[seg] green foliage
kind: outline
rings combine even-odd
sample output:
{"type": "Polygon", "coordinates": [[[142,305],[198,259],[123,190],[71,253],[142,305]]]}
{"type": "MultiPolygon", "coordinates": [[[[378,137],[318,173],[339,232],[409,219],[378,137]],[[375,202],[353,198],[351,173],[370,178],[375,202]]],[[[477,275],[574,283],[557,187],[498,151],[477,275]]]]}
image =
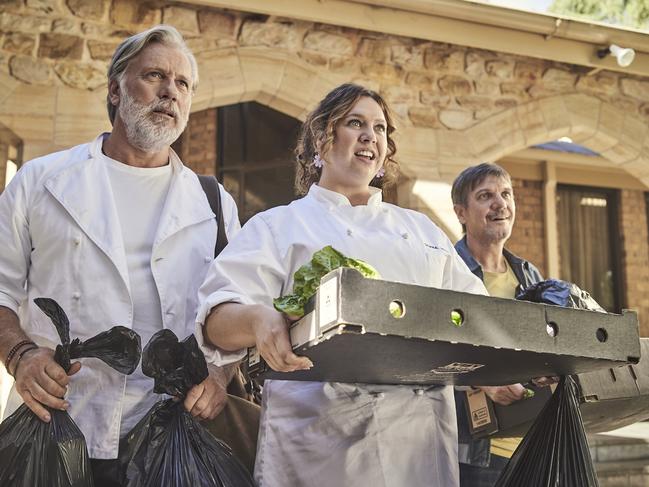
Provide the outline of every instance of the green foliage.
{"type": "Polygon", "coordinates": [[[293,294],[287,295],[273,300],[274,307],[279,311],[291,316],[299,317],[304,314],[304,306],[315,293],[320,284],[320,279],[329,272],[340,267],[352,267],[368,278],[380,278],[379,273],[371,266],[365,262],[347,257],[329,245],[313,254],[311,261],[300,267],[294,274],[293,294]]]}
{"type": "Polygon", "coordinates": [[[588,19],[608,23],[632,27],[640,29],[649,29],[649,0],[555,0],[549,8],[549,12],[588,19]]]}

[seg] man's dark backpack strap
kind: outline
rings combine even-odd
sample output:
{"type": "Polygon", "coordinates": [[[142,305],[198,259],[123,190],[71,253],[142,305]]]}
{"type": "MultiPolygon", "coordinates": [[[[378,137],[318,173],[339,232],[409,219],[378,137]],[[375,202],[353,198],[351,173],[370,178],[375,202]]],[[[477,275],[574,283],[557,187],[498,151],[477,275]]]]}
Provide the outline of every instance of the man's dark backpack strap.
{"type": "MultiPolygon", "coordinates": [[[[213,176],[197,175],[213,212],[216,216],[217,224],[217,238],[214,253],[215,258],[219,255],[228,242],[225,228],[221,196],[217,179],[213,176]]],[[[228,386],[228,393],[250,400],[261,405],[261,391],[260,386],[251,379],[248,372],[245,359],[241,364],[237,372],[228,386]]]]}
{"type": "Polygon", "coordinates": [[[221,194],[217,180],[214,176],[198,175],[199,181],[206,195],[211,208],[216,217],[217,223],[217,238],[214,253],[214,257],[218,256],[228,242],[225,230],[223,211],[221,200],[221,194]]]}

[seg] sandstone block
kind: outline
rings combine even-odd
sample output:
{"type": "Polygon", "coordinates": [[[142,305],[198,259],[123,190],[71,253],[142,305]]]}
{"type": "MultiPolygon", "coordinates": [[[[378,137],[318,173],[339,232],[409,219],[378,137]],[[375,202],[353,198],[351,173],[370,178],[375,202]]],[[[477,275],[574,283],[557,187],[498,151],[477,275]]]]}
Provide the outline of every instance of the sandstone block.
{"type": "Polygon", "coordinates": [[[542,78],[543,72],[543,66],[541,62],[537,63],[525,62],[517,62],[514,68],[514,76],[517,81],[527,86],[531,86],[532,85],[542,78]]]}
{"type": "Polygon", "coordinates": [[[439,120],[447,128],[455,130],[462,130],[469,127],[474,123],[473,112],[468,110],[458,109],[442,109],[439,113],[439,120]]]}
{"type": "Polygon", "coordinates": [[[508,60],[492,60],[486,62],[485,67],[486,72],[491,76],[493,76],[504,80],[513,78],[514,68],[514,61],[508,60]]]}
{"type": "Polygon", "coordinates": [[[106,85],[107,81],[105,71],[92,64],[67,62],[64,61],[57,64],[54,69],[56,73],[63,83],[74,88],[92,90],[106,85]]]}
{"type": "Polygon", "coordinates": [[[474,82],[476,94],[483,95],[501,95],[500,85],[498,82],[484,79],[480,79],[474,82]]]}
{"type": "Polygon", "coordinates": [[[83,22],[80,28],[87,38],[101,38],[101,40],[105,40],[105,38],[112,38],[116,41],[120,42],[126,38],[136,33],[136,29],[131,30],[127,29],[117,28],[111,24],[105,24],[89,23],[83,22]]]}
{"type": "Polygon", "coordinates": [[[641,116],[649,118],[649,103],[645,103],[639,107],[639,113],[641,116]]]}
{"type": "Polygon", "coordinates": [[[436,107],[445,107],[449,106],[452,100],[451,96],[441,94],[438,89],[431,89],[427,90],[421,90],[419,96],[419,102],[425,105],[430,105],[436,107]]]}
{"type": "Polygon", "coordinates": [[[316,51],[342,57],[347,57],[353,55],[354,47],[352,40],[345,36],[318,30],[312,30],[307,33],[303,42],[304,49],[314,51],[316,51]]]}
{"type": "Polygon", "coordinates": [[[10,73],[13,77],[30,84],[49,84],[51,79],[52,71],[51,67],[43,60],[25,56],[15,56],[9,60],[10,73]]]}
{"type": "Polygon", "coordinates": [[[628,97],[621,96],[611,97],[608,101],[609,102],[619,109],[623,111],[627,114],[634,115],[638,113],[640,102],[632,98],[628,97]]]}
{"type": "Polygon", "coordinates": [[[198,12],[198,17],[199,27],[202,34],[219,38],[226,37],[232,38],[236,37],[239,23],[235,15],[224,12],[208,10],[203,10],[198,12]]]}
{"type": "Polygon", "coordinates": [[[521,83],[522,82],[504,82],[500,84],[500,90],[503,95],[508,95],[512,97],[516,98],[521,101],[528,101],[531,97],[528,91],[529,86],[521,83]]]}
{"type": "Polygon", "coordinates": [[[106,42],[89,40],[87,42],[91,58],[94,59],[107,61],[111,59],[114,53],[120,42],[106,42]]]}
{"type": "Polygon", "coordinates": [[[362,38],[357,51],[358,56],[370,59],[377,63],[389,63],[391,59],[392,54],[390,41],[386,39],[362,38]]]}
{"type": "Polygon", "coordinates": [[[482,123],[488,126],[503,147],[504,147],[506,152],[511,152],[523,148],[526,144],[524,136],[520,126],[519,120],[515,110],[508,110],[495,115],[486,120],[482,123]]]}
{"type": "Polygon", "coordinates": [[[474,51],[470,51],[466,53],[465,62],[465,71],[467,75],[474,79],[479,79],[483,77],[486,73],[485,65],[486,63],[486,57],[482,53],[474,51]]]}
{"type": "Polygon", "coordinates": [[[442,93],[452,95],[469,95],[473,90],[472,83],[467,79],[463,77],[454,75],[445,75],[438,81],[438,85],[442,93]]]}
{"type": "Polygon", "coordinates": [[[293,50],[297,49],[299,42],[297,31],[294,26],[290,24],[270,22],[270,23],[255,21],[246,21],[243,25],[240,36],[240,43],[244,46],[263,46],[288,49],[293,50]]]}
{"type": "Polygon", "coordinates": [[[512,98],[499,98],[494,101],[494,105],[496,108],[505,109],[512,108],[518,105],[518,101],[516,99],[512,98]]]}
{"type": "Polygon", "coordinates": [[[457,73],[464,72],[465,68],[465,51],[458,51],[448,52],[443,50],[436,45],[432,46],[427,48],[424,55],[424,64],[426,68],[440,71],[457,73]]]}
{"type": "Polygon", "coordinates": [[[629,78],[624,78],[620,81],[622,93],[628,96],[644,101],[649,100],[649,81],[643,81],[635,79],[629,78]]]}
{"type": "Polygon", "coordinates": [[[411,89],[407,87],[403,86],[388,85],[383,87],[381,91],[382,95],[391,103],[407,103],[412,102],[416,93],[411,89]]]}
{"type": "Polygon", "coordinates": [[[436,86],[435,81],[435,77],[430,74],[415,72],[409,72],[406,77],[406,85],[413,87],[420,87],[426,89],[434,89],[436,86]]]}
{"type": "Polygon", "coordinates": [[[484,96],[468,95],[456,96],[456,100],[461,107],[468,110],[487,110],[493,107],[493,103],[492,98],[484,96]]]}
{"type": "Polygon", "coordinates": [[[437,117],[436,111],[430,107],[410,107],[408,111],[408,116],[413,125],[417,127],[425,127],[438,129],[443,128],[437,117]]]}
{"type": "Polygon", "coordinates": [[[6,32],[2,46],[4,50],[19,54],[32,55],[36,44],[36,40],[35,36],[21,33],[19,32],[6,32]]]}
{"type": "Polygon", "coordinates": [[[518,106],[515,110],[518,116],[519,123],[527,146],[539,143],[546,142],[548,138],[543,115],[538,102],[528,102],[528,103],[518,106]]]}
{"type": "Polygon", "coordinates": [[[162,13],[163,23],[172,25],[178,29],[181,33],[198,34],[199,32],[199,28],[197,14],[196,10],[178,6],[163,7],[162,13]]]}
{"type": "Polygon", "coordinates": [[[112,22],[118,25],[137,25],[139,30],[145,27],[160,23],[162,15],[160,9],[155,7],[154,4],[146,2],[141,3],[130,0],[113,0],[110,15],[112,22]]]}
{"type": "Polygon", "coordinates": [[[396,119],[398,124],[401,125],[405,123],[409,123],[408,112],[411,103],[401,102],[391,102],[391,108],[392,112],[396,119]]]}
{"type": "Polygon", "coordinates": [[[599,118],[600,108],[602,104],[599,100],[589,96],[581,94],[572,94],[563,97],[564,103],[566,107],[573,130],[580,136],[585,136],[593,134],[596,130],[599,118]]]}
{"type": "Polygon", "coordinates": [[[547,140],[555,140],[570,134],[572,127],[568,110],[564,103],[563,96],[552,96],[537,101],[540,110],[543,115],[548,136],[547,140]]]}
{"type": "Polygon", "coordinates": [[[0,0],[0,7],[2,7],[3,12],[15,11],[20,9],[23,5],[23,0],[0,0]]]}
{"type": "Polygon", "coordinates": [[[391,47],[391,59],[393,63],[400,65],[416,68],[421,68],[424,64],[424,49],[420,46],[396,45],[391,47]]]}
{"type": "Polygon", "coordinates": [[[102,20],[107,12],[110,3],[106,0],[67,0],[67,4],[73,14],[79,17],[94,20],[102,20]]]}
{"type": "Polygon", "coordinates": [[[38,51],[38,56],[55,59],[59,59],[63,58],[70,59],[81,59],[83,52],[83,39],[79,37],[72,35],[57,33],[50,33],[48,34],[40,34],[40,39],[38,51]]]}
{"type": "Polygon", "coordinates": [[[619,92],[618,85],[619,77],[616,75],[603,74],[599,75],[593,76],[584,75],[579,77],[576,86],[578,90],[588,92],[595,94],[610,96],[617,94],[619,92]]]}
{"type": "Polygon", "coordinates": [[[52,23],[51,31],[55,33],[66,33],[64,34],[79,33],[80,31],[80,26],[78,22],[74,19],[70,18],[61,18],[59,19],[55,19],[52,23]]]}
{"type": "Polygon", "coordinates": [[[556,92],[564,92],[572,90],[574,87],[577,76],[569,71],[554,68],[550,68],[545,71],[542,78],[543,84],[545,88],[556,92]]]}
{"type": "Polygon", "coordinates": [[[323,67],[327,65],[329,59],[327,56],[319,52],[303,51],[298,53],[299,57],[311,65],[323,67]]]}
{"type": "Polygon", "coordinates": [[[60,0],[25,0],[25,5],[29,8],[41,12],[48,14],[61,11],[61,4],[60,0]]]}
{"type": "Polygon", "coordinates": [[[378,78],[382,80],[392,80],[396,82],[403,78],[404,74],[403,69],[395,65],[370,62],[361,65],[361,70],[362,74],[370,78],[378,78]]]}
{"type": "Polygon", "coordinates": [[[45,17],[41,17],[34,15],[18,15],[6,12],[2,12],[0,15],[0,31],[20,31],[30,33],[49,32],[52,24],[51,20],[45,17]]]}

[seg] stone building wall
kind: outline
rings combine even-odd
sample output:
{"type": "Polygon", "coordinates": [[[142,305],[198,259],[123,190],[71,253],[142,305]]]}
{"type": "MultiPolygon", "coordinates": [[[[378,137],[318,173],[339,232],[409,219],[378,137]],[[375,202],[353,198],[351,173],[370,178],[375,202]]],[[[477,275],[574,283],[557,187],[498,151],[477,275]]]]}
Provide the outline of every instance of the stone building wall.
{"type": "Polygon", "coordinates": [[[77,143],[108,125],[100,102],[104,97],[106,65],[115,47],[127,35],[162,21],[180,28],[198,58],[203,82],[195,98],[195,110],[241,101],[256,100],[300,119],[328,89],[343,81],[357,81],[380,90],[394,108],[400,127],[404,168],[412,176],[449,180],[466,164],[485,159],[492,159],[529,145],[569,135],[642,178],[649,177],[649,170],[644,163],[649,159],[649,79],[604,71],[589,77],[582,67],[501,53],[282,18],[269,17],[179,3],[94,0],[3,0],[0,20],[0,118],[24,139],[33,141],[41,151],[77,143]],[[77,119],[82,105],[85,117],[82,122],[77,119]],[[32,101],[26,115],[24,102],[32,101]]]}

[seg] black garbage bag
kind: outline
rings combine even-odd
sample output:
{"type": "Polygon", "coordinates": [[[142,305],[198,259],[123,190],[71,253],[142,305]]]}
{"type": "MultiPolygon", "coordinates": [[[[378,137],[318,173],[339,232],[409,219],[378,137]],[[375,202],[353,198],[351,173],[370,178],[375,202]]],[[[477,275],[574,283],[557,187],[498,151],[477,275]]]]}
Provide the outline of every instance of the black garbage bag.
{"type": "MultiPolygon", "coordinates": [[[[48,408],[51,419],[48,423],[42,421],[24,404],[0,424],[0,487],[94,487],[85,439],[81,431],[67,412],[48,408]]],[[[68,317],[54,300],[47,298],[36,298],[35,303],[52,321],[61,339],[61,345],[57,346],[54,358],[67,372],[70,368],[70,359],[92,357],[99,358],[122,373],[130,373],[136,368],[140,358],[141,348],[139,335],[128,328],[118,326],[82,342],[76,339],[70,342],[68,317]]]]}
{"type": "MultiPolygon", "coordinates": [[[[182,401],[167,399],[157,402],[121,442],[119,460],[124,477],[121,485],[132,487],[252,487],[254,483],[246,469],[237,459],[228,445],[215,438],[189,413],[185,411],[182,401]]],[[[193,334],[180,343],[173,332],[165,329],[156,333],[145,347],[142,356],[142,370],[144,374],[155,379],[154,391],[183,398],[192,386],[198,384],[207,378],[208,371],[206,362],[193,334]]]]}
{"type": "Polygon", "coordinates": [[[550,304],[565,307],[590,310],[593,311],[606,312],[587,291],[583,290],[573,283],[555,279],[548,279],[534,284],[522,290],[516,295],[516,299],[540,303],[550,304]]]}
{"type": "Polygon", "coordinates": [[[595,487],[599,485],[591,457],[579,407],[577,386],[571,376],[562,377],[553,395],[547,403],[516,450],[496,483],[496,487],[595,487]]]}

